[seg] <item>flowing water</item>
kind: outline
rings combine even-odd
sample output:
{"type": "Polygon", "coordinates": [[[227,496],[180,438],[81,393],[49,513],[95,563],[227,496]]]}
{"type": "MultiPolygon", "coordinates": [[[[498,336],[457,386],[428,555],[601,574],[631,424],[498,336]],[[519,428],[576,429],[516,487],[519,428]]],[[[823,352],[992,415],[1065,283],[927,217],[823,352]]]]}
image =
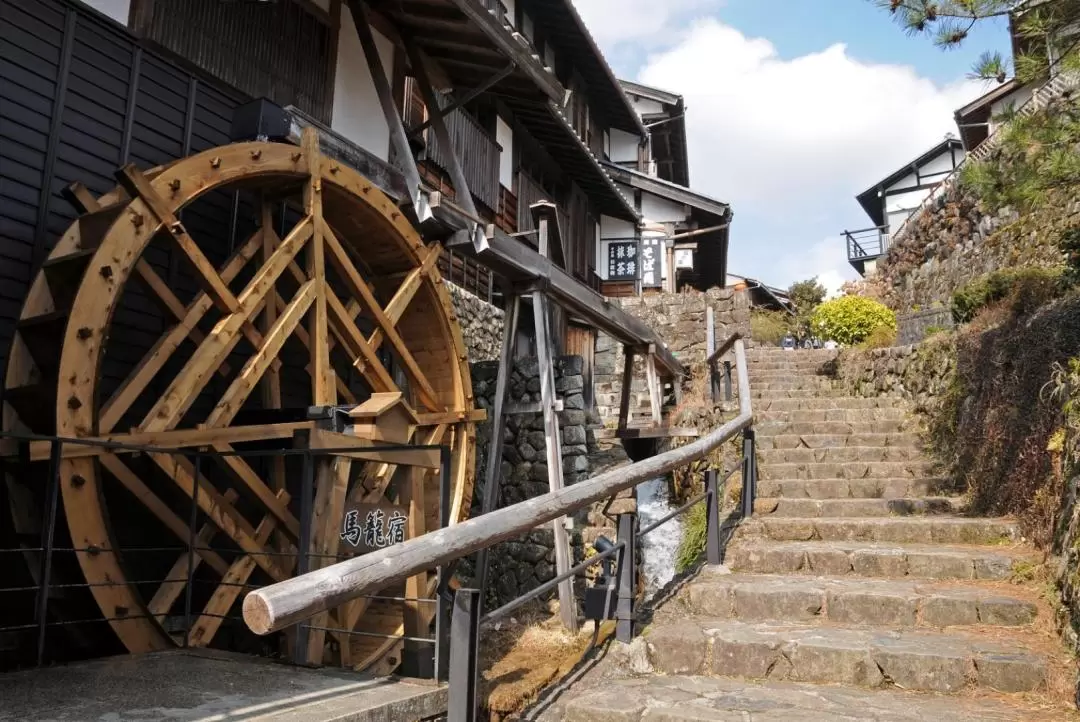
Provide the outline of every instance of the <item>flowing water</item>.
{"type": "MultiPolygon", "coordinates": [[[[646,535],[642,541],[643,565],[647,597],[654,594],[672,580],[675,574],[675,560],[682,533],[682,517],[676,517],[646,535]]],[[[647,482],[638,487],[637,493],[639,524],[642,529],[671,512],[673,508],[669,500],[669,485],[666,478],[659,478],[647,482]]]]}

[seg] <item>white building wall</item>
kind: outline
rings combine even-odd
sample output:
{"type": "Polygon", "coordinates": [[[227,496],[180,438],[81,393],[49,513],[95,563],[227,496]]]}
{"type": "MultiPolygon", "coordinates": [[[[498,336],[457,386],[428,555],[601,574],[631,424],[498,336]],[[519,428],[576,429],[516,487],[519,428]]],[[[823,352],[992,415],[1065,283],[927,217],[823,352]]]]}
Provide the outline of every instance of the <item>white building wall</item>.
{"type": "Polygon", "coordinates": [[[610,131],[610,152],[609,156],[612,162],[622,162],[631,161],[636,162],[638,158],[639,137],[618,129],[612,128],[610,131]]]}
{"type": "Polygon", "coordinates": [[[683,204],[668,200],[643,191],[642,195],[641,212],[646,224],[651,223],[677,223],[687,221],[688,212],[683,204]]]}
{"type": "Polygon", "coordinates": [[[500,183],[507,189],[513,189],[513,130],[502,118],[496,117],[496,141],[501,147],[499,170],[500,183]]]}
{"type": "Polygon", "coordinates": [[[512,26],[516,26],[516,4],[515,0],[500,0],[506,9],[506,22],[512,26]]]}
{"type": "Polygon", "coordinates": [[[656,114],[664,112],[664,105],[660,102],[655,100],[634,95],[629,95],[632,104],[639,116],[647,114],[656,114]]]}
{"type": "Polygon", "coordinates": [[[87,5],[115,20],[125,26],[129,25],[128,24],[130,9],[130,0],[83,0],[87,5]]]}
{"type": "Polygon", "coordinates": [[[1008,109],[1010,105],[1017,110],[1031,98],[1034,92],[1035,87],[1032,83],[1021,87],[1003,98],[1000,99],[991,105],[990,131],[993,132],[1002,124],[995,122],[995,118],[1003,113],[1008,109]]]}
{"type": "Polygon", "coordinates": [[[596,270],[601,279],[608,280],[607,256],[607,240],[617,240],[626,241],[635,237],[635,227],[633,223],[601,214],[599,228],[599,241],[596,245],[597,255],[595,262],[596,270]]]}
{"type": "MultiPolygon", "coordinates": [[[[384,160],[389,158],[389,132],[348,6],[343,3],[340,29],[331,128],[374,155],[384,160]]],[[[394,51],[392,42],[373,28],[374,39],[389,83],[393,76],[394,51]]]]}

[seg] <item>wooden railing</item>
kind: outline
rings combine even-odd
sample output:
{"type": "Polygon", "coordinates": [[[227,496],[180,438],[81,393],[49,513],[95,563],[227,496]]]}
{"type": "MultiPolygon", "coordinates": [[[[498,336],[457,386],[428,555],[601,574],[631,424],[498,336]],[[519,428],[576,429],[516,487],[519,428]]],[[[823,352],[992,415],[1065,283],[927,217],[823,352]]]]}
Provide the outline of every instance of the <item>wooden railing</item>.
{"type": "MultiPolygon", "coordinates": [[[[518,230],[523,232],[537,230],[530,209],[532,205],[541,201],[553,200],[540,183],[524,172],[519,171],[517,175],[517,216],[518,230]]],[[[535,246],[535,239],[526,236],[530,244],[535,246]]]]}
{"type": "MultiPolygon", "coordinates": [[[[456,152],[472,195],[489,209],[496,210],[499,206],[499,173],[500,149],[494,138],[467,112],[457,108],[444,117],[453,148],[442,148],[433,129],[429,127],[422,131],[421,135],[426,147],[427,158],[443,170],[447,170],[450,153],[456,152]]],[[[405,126],[412,128],[424,122],[424,108],[413,78],[409,77],[406,81],[406,101],[403,111],[405,126]]],[[[451,102],[444,98],[440,101],[447,105],[451,102]]]]}

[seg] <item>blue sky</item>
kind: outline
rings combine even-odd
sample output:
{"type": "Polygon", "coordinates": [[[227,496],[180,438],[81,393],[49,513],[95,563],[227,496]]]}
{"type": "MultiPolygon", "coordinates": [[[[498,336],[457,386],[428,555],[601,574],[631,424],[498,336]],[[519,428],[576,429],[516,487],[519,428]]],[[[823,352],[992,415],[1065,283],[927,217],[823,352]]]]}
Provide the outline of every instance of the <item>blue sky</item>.
{"type": "Polygon", "coordinates": [[[686,97],[691,184],[695,189],[731,203],[736,214],[731,233],[730,271],[782,286],[815,274],[832,289],[855,275],[846,262],[840,231],[871,225],[853,196],[956,130],[952,112],[990,87],[965,78],[981,51],[1008,49],[1006,22],[990,20],[978,26],[962,47],[943,52],[927,37],[910,37],[868,0],[574,0],[617,75],[681,93],[686,97]]]}

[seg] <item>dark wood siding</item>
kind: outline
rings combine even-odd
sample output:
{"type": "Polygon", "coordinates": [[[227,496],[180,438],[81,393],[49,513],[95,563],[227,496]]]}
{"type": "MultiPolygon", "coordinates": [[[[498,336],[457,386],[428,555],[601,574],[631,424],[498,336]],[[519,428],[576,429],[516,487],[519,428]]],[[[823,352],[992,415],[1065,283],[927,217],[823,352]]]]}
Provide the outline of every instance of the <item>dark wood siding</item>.
{"type": "Polygon", "coordinates": [[[145,0],[137,3],[134,24],[135,32],[177,54],[253,97],[265,96],[282,105],[292,104],[328,125],[332,113],[336,44],[336,32],[328,17],[311,4],[288,0],[267,3],[239,2],[208,2],[204,0],[145,0]]]}
{"type": "MultiPolygon", "coordinates": [[[[130,32],[72,0],[0,0],[0,364],[5,363],[17,317],[33,273],[74,218],[74,211],[59,193],[76,180],[98,195],[114,187],[113,170],[129,161],[145,169],[228,141],[232,110],[248,97],[145,48],[130,32]]],[[[235,196],[223,193],[206,197],[183,218],[191,231],[210,242],[211,258],[220,263],[244,228],[234,210],[235,196]]],[[[163,321],[154,304],[134,290],[114,317],[113,340],[130,333],[131,348],[145,348],[147,337],[160,333],[163,321]]],[[[194,292],[194,281],[167,246],[151,246],[147,257],[183,298],[194,292]]]]}

